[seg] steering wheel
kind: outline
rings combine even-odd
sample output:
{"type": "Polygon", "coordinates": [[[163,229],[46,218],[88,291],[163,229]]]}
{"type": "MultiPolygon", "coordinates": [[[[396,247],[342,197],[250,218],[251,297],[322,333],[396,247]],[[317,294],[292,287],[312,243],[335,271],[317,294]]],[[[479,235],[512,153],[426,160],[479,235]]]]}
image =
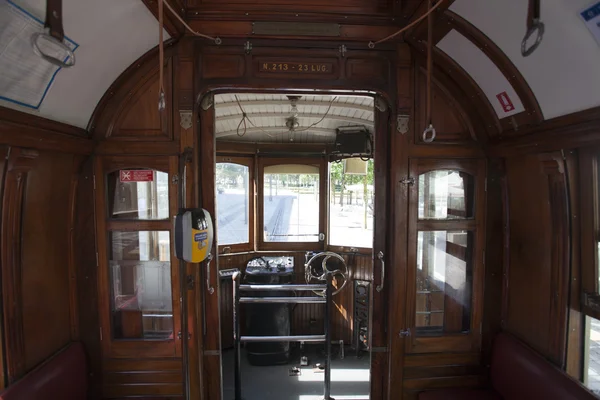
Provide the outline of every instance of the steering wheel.
{"type": "MultiPolygon", "coordinates": [[[[322,282],[326,280],[327,275],[330,274],[334,277],[339,276],[343,277],[343,282],[341,286],[331,294],[334,295],[338,294],[346,285],[348,281],[348,267],[343,257],[336,253],[328,251],[321,252],[314,255],[305,263],[305,275],[306,283],[309,284],[314,280],[322,282]],[[340,261],[341,267],[331,271],[327,266],[327,261],[333,257],[340,261]],[[323,257],[320,267],[314,265],[316,260],[321,257],[323,257]]],[[[319,295],[325,295],[318,292],[314,292],[319,295]]]]}

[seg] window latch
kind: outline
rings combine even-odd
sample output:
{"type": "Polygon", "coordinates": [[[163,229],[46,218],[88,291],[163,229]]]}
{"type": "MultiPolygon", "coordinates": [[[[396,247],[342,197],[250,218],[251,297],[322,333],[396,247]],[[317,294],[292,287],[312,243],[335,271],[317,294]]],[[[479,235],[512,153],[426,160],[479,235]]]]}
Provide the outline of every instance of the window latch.
{"type": "Polygon", "coordinates": [[[415,179],[411,177],[409,177],[404,179],[403,179],[399,181],[401,184],[408,185],[414,185],[415,183],[415,179]]]}
{"type": "Polygon", "coordinates": [[[405,329],[407,330],[402,330],[399,332],[399,336],[402,337],[409,337],[411,334],[410,329],[405,329]]]}

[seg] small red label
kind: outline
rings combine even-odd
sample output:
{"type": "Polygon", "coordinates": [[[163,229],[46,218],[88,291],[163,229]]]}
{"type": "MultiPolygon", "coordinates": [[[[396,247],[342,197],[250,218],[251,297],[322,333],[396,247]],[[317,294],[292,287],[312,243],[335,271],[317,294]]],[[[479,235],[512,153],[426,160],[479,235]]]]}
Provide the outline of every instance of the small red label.
{"type": "Polygon", "coordinates": [[[509,112],[514,110],[515,108],[506,91],[501,93],[496,96],[498,99],[504,111],[505,112],[509,112]]]}
{"type": "Polygon", "coordinates": [[[120,182],[153,182],[153,172],[155,171],[149,170],[120,170],[120,182]]]}

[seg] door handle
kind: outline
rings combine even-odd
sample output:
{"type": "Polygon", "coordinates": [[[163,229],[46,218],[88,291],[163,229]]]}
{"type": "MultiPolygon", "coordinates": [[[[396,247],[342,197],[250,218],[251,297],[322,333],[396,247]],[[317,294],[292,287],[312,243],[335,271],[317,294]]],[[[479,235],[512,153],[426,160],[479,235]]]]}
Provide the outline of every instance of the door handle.
{"type": "Polygon", "coordinates": [[[379,259],[381,266],[381,282],[376,288],[377,292],[381,292],[383,290],[385,282],[385,268],[384,253],[380,250],[377,255],[378,260],[379,259]]]}
{"type": "Polygon", "coordinates": [[[212,253],[209,253],[208,257],[207,258],[207,266],[206,281],[206,285],[208,293],[212,295],[214,292],[214,287],[212,287],[211,282],[211,271],[210,266],[211,262],[213,259],[212,253]]]}

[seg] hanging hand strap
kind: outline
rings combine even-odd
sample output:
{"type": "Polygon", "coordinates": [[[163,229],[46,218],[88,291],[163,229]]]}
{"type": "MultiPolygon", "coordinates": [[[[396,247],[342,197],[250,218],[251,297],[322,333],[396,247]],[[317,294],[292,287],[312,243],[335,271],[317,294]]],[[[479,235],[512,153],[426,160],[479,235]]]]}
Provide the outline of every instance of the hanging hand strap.
{"type": "Polygon", "coordinates": [[[46,18],[44,27],[47,29],[47,33],[37,33],[33,34],[31,40],[34,52],[50,63],[57,66],[67,68],[71,67],[75,65],[75,55],[69,46],[64,43],[64,36],[62,8],[62,0],[47,0],[46,9],[46,18]],[[64,59],[57,58],[56,53],[65,55],[64,59]],[[57,50],[52,54],[48,53],[49,48],[57,50]],[[39,46],[46,40],[46,46],[39,46]]]}
{"type": "Polygon", "coordinates": [[[47,0],[46,13],[45,28],[49,29],[49,34],[53,37],[62,42],[64,38],[64,33],[62,19],[62,0],[47,0]]]}
{"type": "Polygon", "coordinates": [[[530,55],[537,49],[541,42],[542,42],[545,30],[545,26],[541,20],[541,0],[530,0],[527,21],[527,31],[521,45],[521,52],[523,57],[526,57],[530,55]],[[528,40],[535,34],[537,34],[535,42],[528,49],[528,40]]]}

